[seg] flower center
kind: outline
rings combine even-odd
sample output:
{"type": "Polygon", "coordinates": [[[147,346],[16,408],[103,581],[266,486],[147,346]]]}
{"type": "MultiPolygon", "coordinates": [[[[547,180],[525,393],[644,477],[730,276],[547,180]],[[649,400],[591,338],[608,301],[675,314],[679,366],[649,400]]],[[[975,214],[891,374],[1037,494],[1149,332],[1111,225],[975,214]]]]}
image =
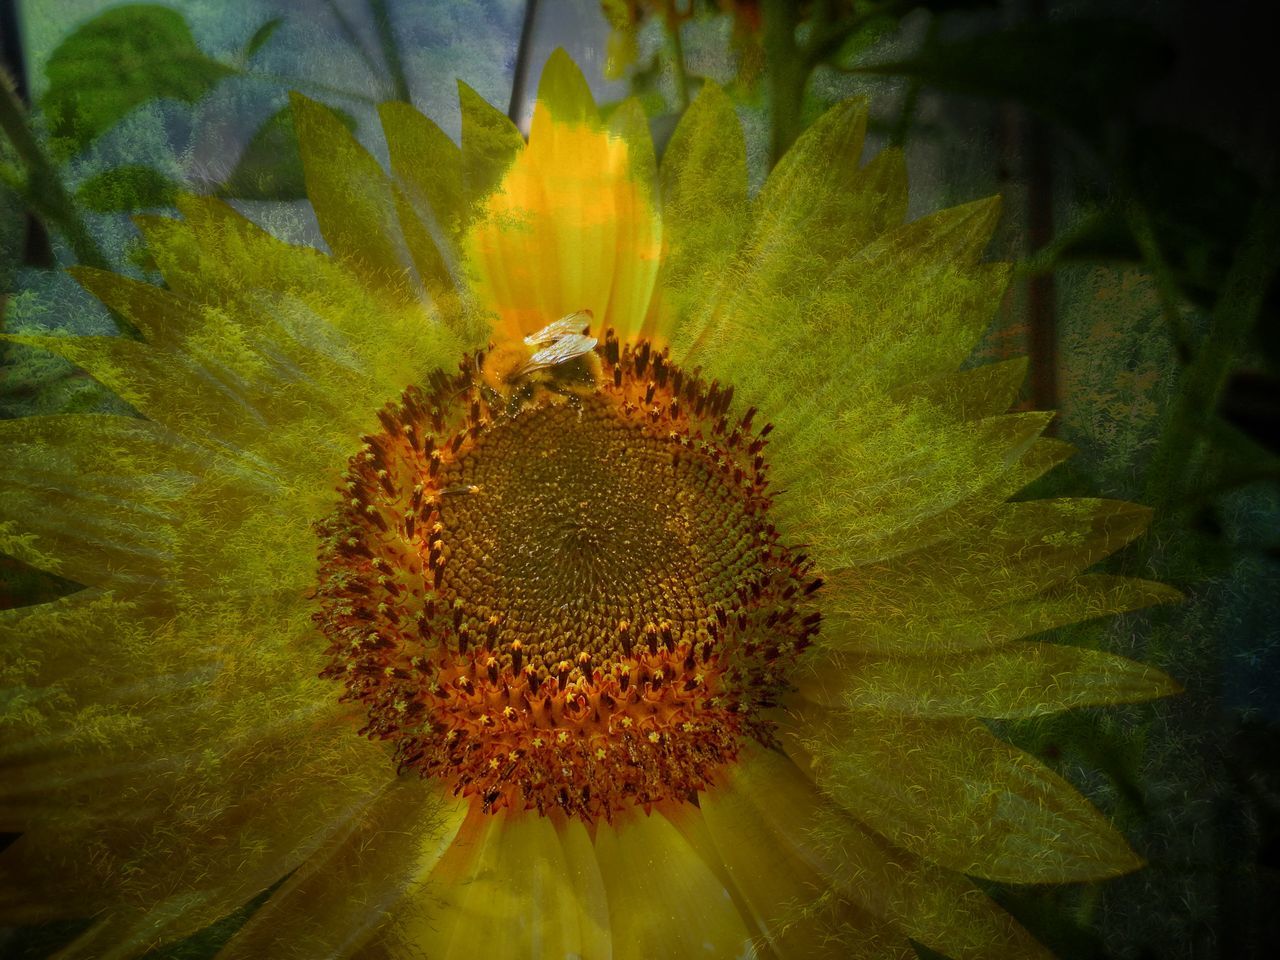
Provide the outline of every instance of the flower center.
{"type": "Polygon", "coordinates": [[[506,347],[466,359],[456,376],[437,375],[427,390],[412,388],[379,415],[383,426],[350,461],[343,508],[323,523],[319,623],[330,641],[328,674],[345,682],[345,697],[367,705],[369,721],[362,733],[394,742],[397,767],[443,778],[490,810],[508,807],[608,819],[626,805],[690,798],[712,782],[717,767],[734,759],[742,736],[770,739],[764,709],[785,689],[788,669],[820,627],[810,599],[820,585],[804,557],[781,543],[770,519],[764,451],[769,427],[753,432],[754,411],[731,417],[732,391],[685,374],[644,341],[623,346],[609,333],[604,344],[546,364],[506,347]]]}

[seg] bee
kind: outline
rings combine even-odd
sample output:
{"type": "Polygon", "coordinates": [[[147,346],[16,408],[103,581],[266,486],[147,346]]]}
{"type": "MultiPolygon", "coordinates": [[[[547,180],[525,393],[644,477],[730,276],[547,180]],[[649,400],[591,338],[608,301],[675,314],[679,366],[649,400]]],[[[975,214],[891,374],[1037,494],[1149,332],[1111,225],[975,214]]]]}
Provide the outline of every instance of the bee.
{"type": "Polygon", "coordinates": [[[511,412],[543,393],[548,393],[560,398],[555,402],[565,402],[574,396],[594,389],[598,382],[601,368],[599,359],[593,351],[599,340],[588,335],[593,316],[591,310],[581,310],[562,317],[520,341],[502,344],[488,353],[483,360],[481,375],[486,387],[503,400],[511,412]]]}

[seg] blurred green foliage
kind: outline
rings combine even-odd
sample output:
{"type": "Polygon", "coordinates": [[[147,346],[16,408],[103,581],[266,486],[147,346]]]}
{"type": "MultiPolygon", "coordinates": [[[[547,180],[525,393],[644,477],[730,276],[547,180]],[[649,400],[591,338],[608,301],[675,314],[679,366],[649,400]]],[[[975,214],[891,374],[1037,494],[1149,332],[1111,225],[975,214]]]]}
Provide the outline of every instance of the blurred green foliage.
{"type": "Polygon", "coordinates": [[[49,85],[42,104],[47,116],[55,154],[63,159],[81,150],[137,106],[155,98],[171,98],[193,104],[235,69],[206,56],[197,46],[187,23],[179,12],[159,5],[139,4],[110,8],[72,33],[54,52],[47,63],[49,85]]]}
{"type": "Polygon", "coordinates": [[[134,164],[109,169],[91,176],[80,184],[76,191],[76,199],[86,210],[102,213],[173,206],[181,185],[150,167],[134,164]]]}

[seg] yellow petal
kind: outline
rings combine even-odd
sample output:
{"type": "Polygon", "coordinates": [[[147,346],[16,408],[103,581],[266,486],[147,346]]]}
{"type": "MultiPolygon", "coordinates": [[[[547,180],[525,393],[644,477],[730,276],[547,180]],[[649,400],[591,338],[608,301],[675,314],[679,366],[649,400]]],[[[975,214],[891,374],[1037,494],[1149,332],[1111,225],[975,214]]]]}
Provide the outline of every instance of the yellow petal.
{"type": "Polygon", "coordinates": [[[447,239],[456,239],[462,228],[465,206],[461,151],[436,124],[408,104],[397,102],[380,104],[379,113],[390,156],[392,170],[415,206],[429,221],[435,233],[447,239]]]}
{"type": "Polygon", "coordinates": [[[191,933],[236,909],[295,867],[367,802],[371,788],[389,777],[386,751],[353,735],[354,719],[334,698],[304,649],[286,642],[306,630],[306,644],[315,645],[308,609],[294,597],[295,623],[277,619],[268,604],[229,604],[240,612],[239,622],[194,600],[177,610],[142,612],[89,590],[51,606],[13,612],[0,618],[1,669],[17,683],[0,712],[3,776],[0,780],[0,819],[14,818],[33,844],[22,868],[36,878],[52,872],[67,890],[85,898],[85,910],[112,915],[76,949],[84,956],[106,956],[108,949],[134,950],[191,933]],[[26,631],[42,636],[42,648],[12,663],[8,660],[26,631]],[[72,878],[58,866],[71,858],[80,864],[72,878]]]}
{"type": "Polygon", "coordinates": [[[841,612],[859,604],[836,600],[833,615],[825,619],[821,639],[827,649],[858,654],[891,654],[896,657],[931,657],[988,649],[1052,629],[1090,619],[1179,601],[1182,595],[1168,586],[1150,581],[1088,573],[1035,596],[979,611],[926,609],[878,610],[872,603],[846,616],[841,612]]]}
{"type": "MultiPolygon", "coordinates": [[[[699,808],[714,843],[715,853],[722,861],[729,877],[746,901],[764,939],[780,957],[829,958],[839,960],[867,957],[914,957],[903,932],[895,930],[891,925],[852,906],[835,889],[835,881],[804,861],[801,853],[780,840],[766,818],[759,813],[753,795],[738,784],[751,779],[749,775],[699,794],[699,808]]],[[[739,762],[745,764],[755,763],[758,750],[752,746],[739,762]]],[[[799,779],[803,775],[793,768],[791,773],[799,779]]]]}
{"type": "Polygon", "coordinates": [[[122,315],[141,332],[150,344],[164,348],[172,348],[184,342],[189,335],[199,328],[202,318],[193,305],[158,287],[103,270],[75,265],[67,270],[82,286],[109,307],[122,315]]]}
{"type": "Polygon", "coordinates": [[[392,170],[397,182],[394,186],[395,207],[405,242],[418,274],[431,298],[444,313],[457,313],[459,255],[458,244],[465,214],[461,151],[435,124],[409,105],[398,101],[381,104],[379,111],[390,154],[392,170]]]}
{"type": "Polygon", "coordinates": [[[905,385],[890,391],[890,396],[896,399],[915,399],[927,401],[936,407],[950,411],[958,420],[975,421],[1005,412],[1012,405],[1025,378],[1029,363],[1027,358],[1019,357],[952,373],[905,385]]]}
{"type": "Polygon", "coordinates": [[[296,92],[290,94],[308,195],[324,238],[337,258],[352,261],[365,284],[409,299],[413,297],[410,261],[398,228],[398,220],[386,174],[331,109],[296,92]]]}
{"type": "MultiPolygon", "coordinates": [[[[265,765],[241,763],[240,769],[258,778],[254,784],[220,782],[218,776],[237,769],[209,764],[201,776],[190,766],[182,777],[169,770],[131,769],[127,778],[108,787],[120,799],[133,798],[132,809],[107,821],[81,814],[78,807],[52,811],[27,831],[41,858],[30,865],[35,876],[66,873],[58,867],[69,858],[83,858],[72,887],[105,892],[110,902],[101,918],[60,955],[98,960],[122,960],[189,935],[226,916],[297,867],[366,803],[370,782],[362,780],[358,766],[345,769],[346,789],[334,781],[323,765],[341,759],[313,736],[306,747],[317,752],[314,761],[291,768],[270,754],[265,765]],[[118,866],[126,860],[134,869],[125,875],[118,866]]],[[[343,730],[344,740],[352,741],[350,730],[343,730]]]]}
{"type": "MultiPolygon", "coordinates": [[[[871,617],[873,631],[885,629],[887,618],[914,620],[968,616],[966,606],[903,606],[901,593],[889,585],[894,577],[868,591],[856,567],[863,566],[874,571],[891,567],[901,557],[920,555],[989,528],[1010,497],[1070,456],[1074,449],[1060,441],[1036,436],[1050,420],[1044,413],[1011,414],[962,425],[953,424],[940,412],[879,405],[857,407],[843,425],[829,433],[850,440],[845,447],[823,447],[817,432],[800,439],[809,445],[795,455],[799,462],[774,473],[788,484],[789,496],[777,504],[776,516],[788,539],[809,543],[823,567],[835,574],[825,598],[829,619],[824,637],[846,636],[871,617]],[[846,586],[858,581],[858,596],[847,594],[846,586]],[[876,595],[881,585],[889,592],[882,604],[876,595]]],[[[801,450],[783,439],[776,449],[801,450]]]]}
{"type": "Polygon", "coordinates": [[[660,254],[660,234],[648,184],[628,139],[600,126],[580,77],[566,58],[553,58],[534,110],[529,145],[517,154],[494,191],[482,203],[479,216],[467,235],[466,248],[474,276],[474,290],[481,304],[499,317],[499,332],[510,339],[526,335],[567,314],[581,310],[592,310],[599,331],[611,326],[623,337],[641,329],[660,254]]]}
{"type": "MultiPolygon", "coordinates": [[[[1011,883],[1069,882],[1102,879],[1135,870],[1143,864],[1112,826],[1073,787],[1034,758],[991,735],[980,722],[961,720],[935,721],[879,715],[873,724],[861,719],[866,714],[829,714],[818,729],[817,767],[822,787],[860,821],[922,858],[966,874],[1011,883]]],[[[817,715],[806,708],[804,717],[817,715]]]]}
{"type": "Polygon", "coordinates": [[[678,350],[687,350],[699,328],[678,330],[676,325],[693,317],[704,323],[709,305],[724,280],[725,270],[748,224],[748,193],[745,137],[731,100],[715,83],[707,82],[681,117],[664,152],[660,170],[664,250],[659,296],[655,299],[650,328],[676,340],[678,350]]]}
{"type": "MultiPolygon", "coordinates": [[[[668,332],[655,327],[656,315],[650,309],[661,264],[661,220],[655,215],[635,215],[621,218],[618,225],[618,244],[620,256],[627,257],[627,251],[635,251],[634,258],[621,260],[610,295],[610,314],[620,323],[625,322],[629,325],[615,327],[620,337],[645,335],[664,343],[668,332]]],[[[652,211],[658,207],[652,192],[657,182],[657,169],[647,116],[638,100],[629,97],[610,114],[607,127],[609,134],[625,143],[632,170],[632,181],[638,193],[639,208],[652,211]]]]}
{"type": "Polygon", "coordinates": [[[612,949],[612,937],[606,892],[593,840],[584,824],[576,818],[555,823],[565,860],[566,877],[579,906],[580,955],[583,959],[594,957],[610,957],[612,949]]]}
{"type": "Polygon", "coordinates": [[[888,150],[865,167],[857,166],[866,127],[866,102],[854,98],[831,109],[803,135],[770,176],[754,206],[757,217],[729,271],[715,280],[717,293],[704,314],[684,320],[674,343],[676,357],[688,365],[706,362],[714,374],[735,383],[753,403],[763,399],[753,391],[772,382],[763,369],[778,350],[820,348],[826,333],[800,322],[818,290],[841,264],[849,262],[869,241],[900,220],[905,210],[906,184],[901,154],[888,150]]]}
{"type": "Polygon", "coordinates": [[[397,905],[370,955],[397,960],[416,960],[420,956],[443,957],[611,957],[608,907],[593,844],[581,820],[553,821],[533,814],[518,814],[514,824],[503,813],[495,817],[477,812],[469,817],[428,883],[418,887],[397,905]]]}
{"type": "MultiPolygon", "coordinates": [[[[198,329],[189,330],[180,347],[211,368],[225,367],[266,394],[311,388],[306,404],[324,407],[323,416],[332,416],[335,408],[376,408],[411,382],[419,382],[433,370],[454,365],[461,348],[450,332],[459,319],[437,302],[434,316],[422,302],[405,303],[368,288],[364,279],[330,256],[278,240],[216,198],[179,197],[182,221],[140,217],[140,226],[169,286],[203,308],[198,329]]],[[[269,411],[279,419],[295,412],[286,405],[272,402],[269,411]]],[[[355,413],[338,414],[350,422],[355,413]]]]}
{"type": "MultiPolygon", "coordinates": [[[[895,231],[872,243],[858,256],[827,278],[804,309],[793,309],[790,314],[807,322],[795,324],[807,339],[796,346],[797,356],[786,358],[786,367],[776,369],[760,402],[779,396],[778,375],[796,376],[809,369],[814,391],[793,411],[785,411],[786,422],[803,423],[825,411],[838,411],[868,395],[925,377],[954,371],[967,358],[993,316],[1008,284],[1009,266],[998,262],[964,266],[957,250],[949,250],[932,260],[923,254],[927,246],[912,247],[916,234],[895,231]]],[[[964,235],[952,236],[957,248],[964,243],[964,235]]]]}
{"type": "MultiPolygon", "coordinates": [[[[955,371],[971,352],[1002,297],[1009,275],[1008,264],[976,264],[974,250],[979,236],[984,244],[994,222],[994,203],[976,203],[950,210],[887,232],[831,263],[813,256],[813,235],[801,229],[762,248],[762,264],[751,261],[752,240],[726,281],[734,292],[711,306],[711,315],[686,349],[683,333],[676,337],[676,359],[701,362],[708,372],[735,385],[737,395],[771,413],[779,443],[791,432],[819,431],[836,421],[844,411],[882,395],[888,388],[955,371]]],[[[858,175],[870,178],[877,171],[868,165],[858,175]]]]}
{"type": "Polygon", "coordinates": [[[248,447],[268,428],[264,417],[233,384],[196,364],[138,342],[116,337],[13,335],[3,339],[50,351],[81,367],[148,418],[196,444],[212,436],[229,445],[248,447]]]}
{"type": "Polygon", "coordinates": [[[730,772],[726,787],[768,827],[767,849],[788,850],[845,898],[914,939],[959,960],[1032,960],[1049,956],[1009,915],[961,875],[944,870],[887,843],[846,816],[830,799],[822,795],[806,774],[782,754],[751,744],[730,772]]]}
{"type": "Polygon", "coordinates": [[[829,570],[912,552],[922,553],[945,534],[963,533],[976,517],[993,512],[1003,500],[1003,477],[1018,465],[1052,418],[1039,412],[1007,414],[957,426],[948,413],[923,402],[907,406],[892,405],[876,411],[864,408],[834,430],[827,429],[825,442],[813,430],[797,441],[785,436],[775,442],[780,469],[776,474],[790,494],[778,514],[788,521],[787,536],[813,545],[813,552],[829,570]],[[944,514],[956,511],[949,523],[944,514]]]}
{"type": "Polygon", "coordinates": [[[588,84],[580,69],[563,48],[556,48],[548,58],[541,73],[536,100],[545,109],[531,119],[530,140],[537,138],[555,138],[559,129],[576,126],[598,126],[599,115],[588,84]]]}
{"type": "MultiPolygon", "coordinates": [[[[326,489],[351,453],[352,424],[343,424],[346,413],[330,409],[327,402],[311,404],[319,385],[299,378],[276,392],[273,400],[255,384],[255,396],[247,395],[237,374],[224,368],[214,372],[185,352],[166,351],[119,337],[15,336],[6,339],[53,352],[79,365],[153,422],[153,429],[199,449],[205,461],[190,472],[203,475],[201,485],[188,484],[181,498],[172,493],[176,475],[155,479],[156,501],[166,500],[195,524],[189,532],[198,537],[219,514],[243,519],[244,496],[261,496],[264,483],[278,496],[286,491],[278,473],[262,476],[262,462],[287,468],[295,489],[293,510],[277,533],[284,534],[333,502],[326,489]],[[217,487],[225,502],[208,497],[209,487],[217,487]]],[[[96,469],[106,483],[131,473],[116,448],[102,446],[96,469]]],[[[117,549],[108,536],[92,531],[98,521],[87,504],[78,514],[85,518],[84,538],[97,541],[108,554],[117,549]]],[[[200,564],[192,572],[230,576],[242,571],[236,566],[220,571],[200,564]]],[[[131,488],[124,506],[149,495],[147,485],[131,488]]],[[[279,510],[284,504],[259,501],[259,508],[279,510]]],[[[58,514],[46,512],[45,523],[57,523],[58,514]]],[[[156,535],[143,524],[138,535],[156,535]]],[[[161,516],[154,525],[161,530],[168,524],[161,516]]],[[[107,505],[102,516],[109,518],[113,507],[107,505]]],[[[366,422],[375,405],[362,412],[366,422]]],[[[64,562],[76,562],[73,550],[64,562]]],[[[126,542],[129,532],[119,531],[126,542]]]]}
{"type": "Polygon", "coordinates": [[[470,804],[444,796],[435,784],[413,779],[392,780],[371,805],[303,865],[244,923],[218,955],[218,960],[255,960],[265,957],[293,960],[353,955],[380,929],[394,924],[401,913],[410,912],[401,903],[421,886],[455,837],[470,804]]]}
{"type": "Polygon", "coordinates": [[[127,417],[100,415],[65,415],[0,421],[0,445],[5,450],[0,477],[5,493],[0,502],[0,550],[86,585],[129,586],[142,592],[160,585],[171,570],[180,529],[180,503],[194,482],[200,460],[156,424],[127,417]]]}
{"type": "Polygon", "coordinates": [[[1077,707],[1146,701],[1179,692],[1181,688],[1165,674],[1147,665],[1101,651],[1043,643],[1016,643],[973,654],[924,658],[855,658],[838,665],[830,662],[811,663],[797,682],[801,695],[824,706],[932,718],[1029,718],[1077,707]]]}
{"type": "Polygon", "coordinates": [[[851,346],[857,350],[858,364],[845,374],[849,381],[893,386],[952,371],[965,360],[990,321],[1009,281],[1008,264],[976,262],[998,219],[999,201],[988,199],[945,210],[884,233],[831,275],[813,302],[816,325],[840,324],[841,334],[829,345],[832,352],[851,346]]]}
{"type": "Polygon", "coordinates": [[[431,907],[402,918],[394,935],[404,957],[424,953],[440,960],[468,960],[475,957],[512,958],[584,956],[583,905],[579,902],[557,832],[548,818],[531,813],[490,815],[473,805],[452,846],[444,854],[420,895],[431,907]]]}
{"type": "MultiPolygon", "coordinates": [[[[782,239],[792,239],[801,227],[811,228],[819,251],[836,249],[839,242],[827,227],[852,230],[849,243],[854,250],[882,231],[885,219],[857,206],[853,215],[841,205],[848,202],[850,189],[859,179],[859,162],[866,131],[868,102],[863,98],[849,98],[826,111],[801,136],[772,171],[757,200],[759,212],[747,247],[763,253],[782,239]]],[[[882,191],[876,202],[905,211],[905,196],[901,190],[882,191]]]]}
{"type": "Polygon", "coordinates": [[[1005,499],[1009,498],[1075,455],[1076,450],[1071,444],[1049,437],[1040,437],[1019,463],[1011,470],[1003,487],[1005,499]]]}
{"type": "Polygon", "coordinates": [[[449,264],[427,225],[399,187],[392,185],[394,207],[407,251],[430,299],[447,307],[454,307],[449,298],[454,290],[454,278],[449,264]]]}
{"type": "Polygon", "coordinates": [[[729,892],[672,824],[662,816],[636,813],[616,823],[597,825],[596,850],[607,893],[615,960],[648,960],[659,957],[717,959],[742,956],[753,935],[735,906],[729,892]]]}
{"type": "Polygon", "coordinates": [[[911,222],[892,232],[893,247],[902,250],[913,250],[917,259],[945,261],[962,265],[973,265],[978,263],[994,232],[999,220],[1002,202],[998,195],[944,209],[911,222]]]}
{"type": "MultiPolygon", "coordinates": [[[[145,629],[153,629],[159,625],[151,619],[151,609],[140,602],[119,601],[110,591],[91,588],[72,593],[51,602],[0,610],[0,670],[14,686],[47,686],[80,669],[84,663],[84,650],[98,650],[109,637],[110,623],[118,615],[147,622],[145,629]],[[43,639],[38,651],[32,650],[26,641],[37,634],[43,639]]],[[[10,757],[12,743],[0,740],[0,757],[10,757]]],[[[6,709],[0,716],[10,720],[11,713],[6,709]]],[[[168,616],[166,607],[159,616],[168,616]]]]}
{"type": "Polygon", "coordinates": [[[1128,502],[1086,499],[1060,499],[1005,503],[992,516],[976,523],[961,536],[880,562],[854,566],[832,574],[828,582],[833,584],[831,610],[858,617],[873,611],[896,612],[947,610],[957,613],[1010,604],[1065,583],[1142,534],[1150,520],[1150,509],[1128,502]]]}
{"type": "Polygon", "coordinates": [[[331,259],[277,241],[217,200],[180,199],[184,221],[146,220],[144,229],[170,284],[181,296],[126,282],[105,282],[101,274],[81,273],[85,283],[109,305],[137,318],[142,329],[158,334],[153,343],[139,344],[117,338],[48,338],[31,341],[79,363],[149,417],[190,440],[221,453],[240,451],[288,468],[303,488],[317,492],[330,488],[333,474],[352,452],[352,441],[376,423],[375,411],[411,383],[423,381],[433,370],[456,363],[459,347],[453,331],[423,312],[422,304],[398,305],[373,295],[331,259]]]}
{"type": "MultiPolygon", "coordinates": [[[[6,695],[0,709],[0,816],[14,830],[50,811],[67,793],[88,786],[75,800],[99,810],[122,811],[129,805],[107,785],[128,788],[130,778],[139,774],[134,750],[156,743],[147,730],[148,721],[172,706],[167,694],[178,694],[187,704],[207,688],[208,674],[192,658],[178,674],[169,669],[168,658],[157,654],[152,662],[134,663],[135,650],[157,652],[171,633],[172,608],[159,595],[126,603],[107,591],[89,587],[50,603],[0,611],[0,674],[6,678],[6,695]],[[134,763],[127,767],[118,760],[126,753],[134,763]],[[32,635],[42,638],[38,648],[30,644],[32,635]],[[104,747],[116,756],[103,758],[104,747]]],[[[151,768],[168,767],[165,757],[148,759],[151,768]]]]}

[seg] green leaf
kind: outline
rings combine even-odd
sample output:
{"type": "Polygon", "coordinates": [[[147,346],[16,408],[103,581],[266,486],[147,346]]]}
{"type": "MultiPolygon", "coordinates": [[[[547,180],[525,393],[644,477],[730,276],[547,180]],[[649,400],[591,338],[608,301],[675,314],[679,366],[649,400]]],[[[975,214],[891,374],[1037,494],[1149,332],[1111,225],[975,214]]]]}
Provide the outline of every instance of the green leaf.
{"type": "Polygon", "coordinates": [[[1166,72],[1172,56],[1163,41],[1147,26],[1119,19],[1083,18],[1075,20],[1021,25],[1007,30],[936,44],[910,59],[867,65],[850,64],[849,69],[862,73],[916,77],[926,84],[959,93],[1019,101],[1045,115],[1085,132],[1095,131],[1108,114],[1166,72]]]}
{"type": "Polygon", "coordinates": [[[104,171],[91,177],[80,185],[76,192],[76,199],[88,209],[97,212],[117,212],[171,206],[182,188],[182,184],[145,165],[128,165],[104,171]]]}
{"type": "Polygon", "coordinates": [[[284,22],[284,17],[275,17],[266,21],[257,29],[244,48],[241,57],[243,61],[249,60],[265,45],[284,22]]]}
{"type": "MultiPolygon", "coordinates": [[[[231,174],[218,190],[217,195],[226,198],[281,201],[303,199],[307,196],[302,162],[295,129],[293,110],[287,104],[267,119],[258,129],[250,140],[231,174]]],[[[334,109],[345,126],[354,133],[357,123],[350,114],[334,109]]]]}
{"type": "Polygon", "coordinates": [[[137,106],[153,98],[171,98],[193,104],[235,69],[206,56],[196,45],[186,22],[178,12],[158,5],[138,4],[112,8],[79,27],[54,50],[45,69],[50,83],[42,104],[56,139],[55,148],[64,158],[81,150],[137,106]]]}

